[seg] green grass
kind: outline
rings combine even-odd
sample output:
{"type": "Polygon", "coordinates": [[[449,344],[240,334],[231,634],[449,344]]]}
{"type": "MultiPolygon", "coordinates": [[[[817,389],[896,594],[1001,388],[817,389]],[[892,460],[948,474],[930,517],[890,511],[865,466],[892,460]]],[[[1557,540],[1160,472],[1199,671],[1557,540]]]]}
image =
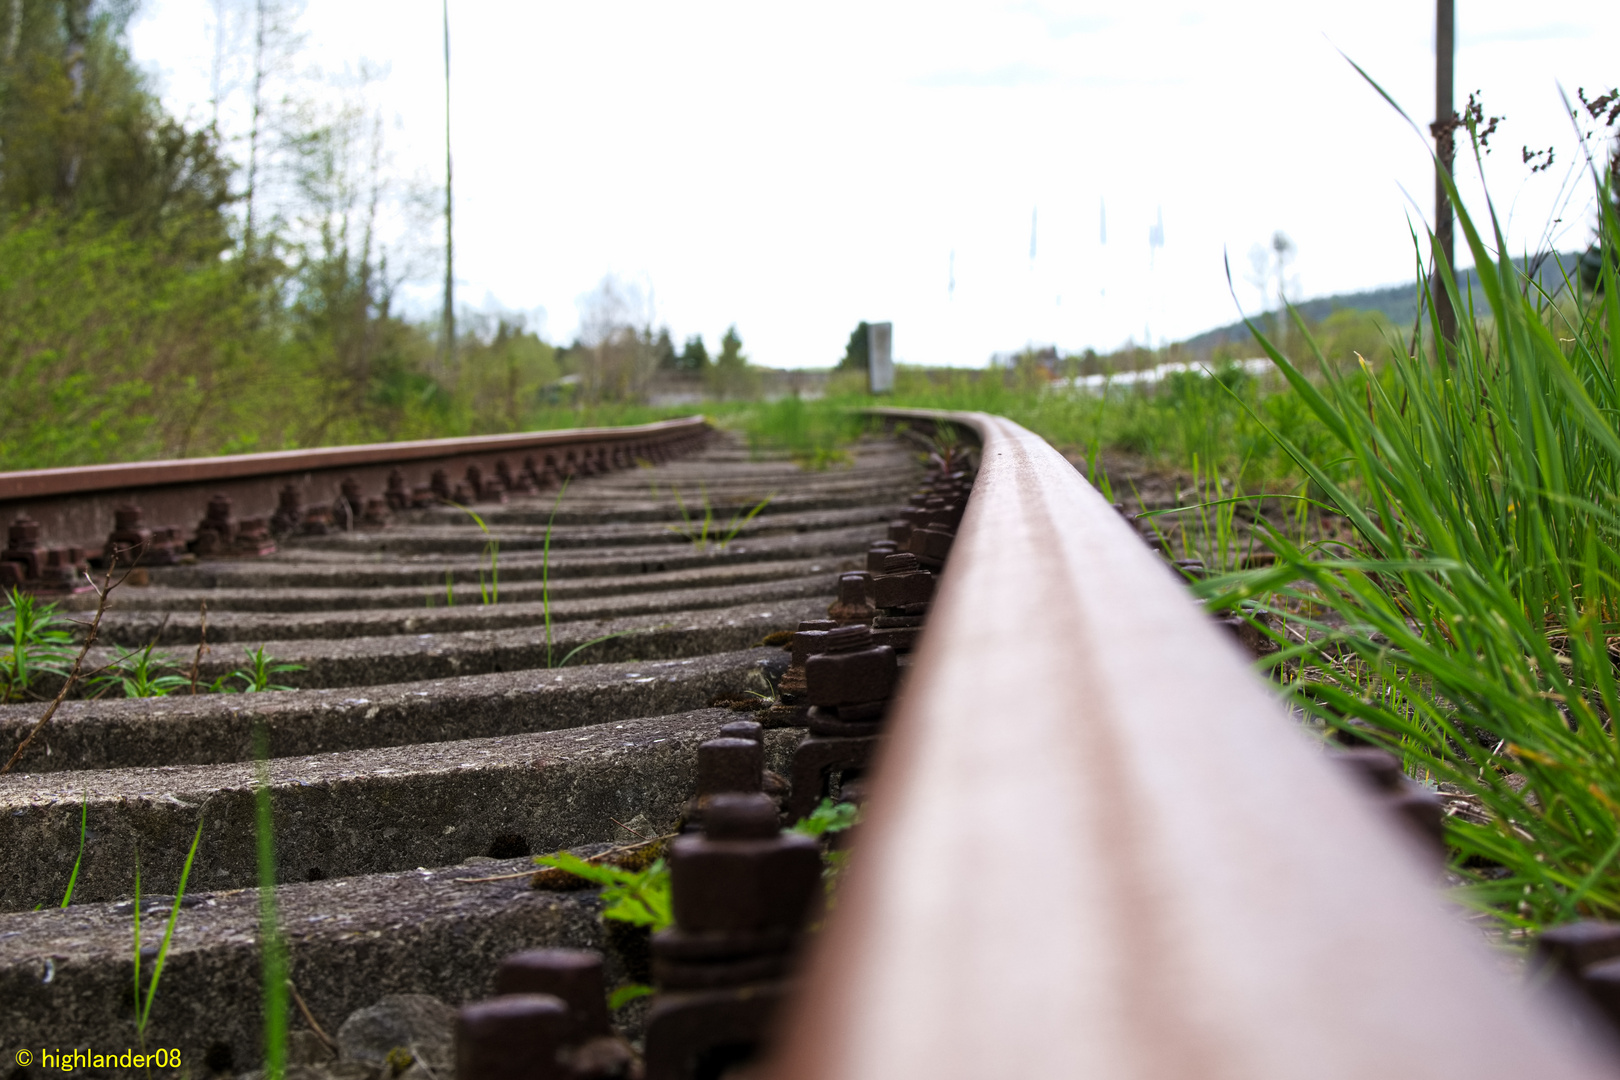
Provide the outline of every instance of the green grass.
{"type": "MultiPolygon", "coordinates": [[[[481,603],[487,606],[497,604],[499,587],[498,542],[493,536],[483,518],[471,509],[449,500],[445,500],[448,504],[468,515],[480,529],[486,538],[484,554],[489,561],[489,576],[487,584],[483,567],[479,567],[479,587],[481,603]]],[[[450,585],[450,573],[447,569],[447,606],[453,606],[453,596],[450,585]]]]}
{"type": "Polygon", "coordinates": [[[66,619],[59,614],[55,604],[41,602],[31,594],[13,587],[6,596],[4,608],[0,608],[0,645],[6,649],[0,653],[0,703],[24,700],[30,695],[33,682],[41,674],[66,675],[76,652],[66,619]]]}
{"type": "Polygon", "coordinates": [[[272,682],[273,676],[306,670],[303,665],[279,662],[262,645],[257,649],[243,648],[249,665],[217,678],[209,689],[214,692],[232,693],[236,692],[251,693],[271,691],[288,691],[296,689],[289,685],[272,682]],[[240,691],[231,685],[232,679],[243,684],[240,691]]]}
{"type": "MultiPolygon", "coordinates": [[[[1273,432],[1327,506],[1349,518],[1357,532],[1354,545],[1304,545],[1277,534],[1268,538],[1280,561],[1274,569],[1212,578],[1197,586],[1214,607],[1258,602],[1287,614],[1296,629],[1321,635],[1316,644],[1278,633],[1283,649],[1270,660],[1298,704],[1331,726],[1349,728],[1401,755],[1411,773],[1467,794],[1478,820],[1446,819],[1454,870],[1469,880],[1461,897],[1500,919],[1506,930],[1528,932],[1578,916],[1620,917],[1620,748],[1613,720],[1620,708],[1613,647],[1620,642],[1620,433],[1620,399],[1614,331],[1620,324],[1620,284],[1609,261],[1596,297],[1574,288],[1556,303],[1514,268],[1493,210],[1479,223],[1458,200],[1458,224],[1476,264],[1489,312],[1470,311],[1446,266],[1424,288],[1450,292],[1460,316],[1455,344],[1394,355],[1382,372],[1322,362],[1305,342],[1306,365],[1264,340],[1263,345],[1331,442],[1312,448],[1273,432]]],[[[1620,242],[1610,191],[1598,180],[1605,250],[1620,242]]]]}
{"type": "MultiPolygon", "coordinates": [[[[672,485],[670,489],[682,517],[682,524],[665,526],[668,530],[676,533],[691,543],[697,552],[707,551],[712,543],[716,551],[723,551],[752,519],[763,511],[776,496],[773,491],[751,507],[740,507],[734,512],[725,526],[720,525],[706,488],[702,486],[703,516],[699,521],[689,509],[679,490],[672,485]]],[[[658,492],[655,484],[653,491],[655,498],[658,492]]]]}
{"type": "Polygon", "coordinates": [[[69,906],[81,868],[87,830],[88,788],[86,788],[81,807],[81,826],[79,836],[79,846],[74,866],[62,900],[59,906],[65,908],[69,906]]]}
{"type": "Polygon", "coordinates": [[[268,736],[262,725],[255,729],[255,829],[260,909],[261,986],[263,1006],[263,1030],[264,1076],[269,1080],[281,1080],[285,1075],[287,1063],[289,985],[290,966],[287,945],[280,926],[276,898],[277,877],[273,821],[268,768],[268,736]]]}
{"type": "Polygon", "coordinates": [[[198,825],[184,864],[159,949],[154,961],[150,981],[143,997],[141,985],[141,963],[142,943],[140,927],[141,914],[139,853],[137,848],[135,858],[135,893],[133,903],[133,985],[137,1039],[144,1053],[146,1030],[149,1025],[151,1010],[170,948],[203,828],[203,821],[200,817],[198,825]]]}

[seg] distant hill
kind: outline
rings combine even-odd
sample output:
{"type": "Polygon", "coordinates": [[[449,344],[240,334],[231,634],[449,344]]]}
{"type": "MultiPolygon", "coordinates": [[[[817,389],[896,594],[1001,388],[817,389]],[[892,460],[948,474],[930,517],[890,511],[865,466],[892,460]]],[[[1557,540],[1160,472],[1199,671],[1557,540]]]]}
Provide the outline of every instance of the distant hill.
{"type": "MultiPolygon", "coordinates": [[[[1296,302],[1294,306],[1308,322],[1319,322],[1337,310],[1348,309],[1380,312],[1395,326],[1409,326],[1416,320],[1419,296],[1417,282],[1408,283],[1296,302]]],[[[1208,354],[1218,345],[1229,343],[1246,343],[1252,341],[1250,329],[1239,321],[1196,335],[1180,343],[1182,348],[1198,354],[1208,354]]],[[[1563,283],[1557,260],[1548,257],[1539,267],[1537,276],[1544,288],[1553,293],[1563,283]]],[[[1460,283],[1468,289],[1476,309],[1487,307],[1483,293],[1478,288],[1474,267],[1470,267],[1463,271],[1460,283]]],[[[1560,255],[1565,267],[1573,268],[1581,253],[1571,252],[1560,255]]],[[[1525,259],[1514,260],[1522,272],[1525,266],[1525,259]]]]}

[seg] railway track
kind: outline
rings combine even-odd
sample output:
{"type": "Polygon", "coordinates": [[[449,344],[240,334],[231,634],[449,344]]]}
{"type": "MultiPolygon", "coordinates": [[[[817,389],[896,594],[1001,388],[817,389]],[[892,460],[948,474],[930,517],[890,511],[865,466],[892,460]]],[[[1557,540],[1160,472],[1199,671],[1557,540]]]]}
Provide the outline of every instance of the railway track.
{"type": "MultiPolygon", "coordinates": [[[[201,836],[144,1043],[179,1047],[192,1077],[261,1067],[261,904],[255,792],[266,787],[273,810],[278,917],[290,954],[293,1062],[310,1077],[571,1076],[741,1076],[745,1067],[783,1076],[1463,1077],[1611,1075],[1599,1028],[1551,990],[1526,999],[1433,896],[1433,857],[1298,736],[1227,634],[1199,613],[1136,533],[1049,446],[998,417],[893,412],[916,431],[945,426],[976,449],[977,479],[957,461],[926,463],[915,439],[863,440],[849,468],[809,473],[689,423],[635,429],[234,459],[142,473],[136,465],[0,478],[0,510],[29,512],[41,537],[10,573],[85,617],[96,601],[58,572],[93,555],[99,531],[136,533],[118,505],[140,493],[147,521],[202,520],[219,490],[264,519],[197,544],[200,557],[146,566],[114,593],[90,665],[150,643],[204,687],[268,653],[296,691],[66,700],[0,789],[0,1046],[8,1063],[24,1048],[133,1045],[134,865],[143,875],[142,949],[149,972],[194,835],[201,836]],[[684,822],[670,845],[675,926],[652,940],[602,916],[602,899],[553,870],[532,881],[533,855],[562,849],[627,862],[684,822]],[[854,859],[830,912],[817,908],[824,843],[780,832],[826,793],[866,804],[854,859]],[[660,993],[606,1015],[601,990],[652,975],[660,993]],[[806,912],[823,927],[805,964],[788,966],[806,912]],[[392,1023],[422,1042],[390,1060],[392,1023]],[[72,905],[57,908],[81,847],[72,905]]],[[[36,703],[0,706],[0,748],[18,745],[42,712],[36,703]]]]}

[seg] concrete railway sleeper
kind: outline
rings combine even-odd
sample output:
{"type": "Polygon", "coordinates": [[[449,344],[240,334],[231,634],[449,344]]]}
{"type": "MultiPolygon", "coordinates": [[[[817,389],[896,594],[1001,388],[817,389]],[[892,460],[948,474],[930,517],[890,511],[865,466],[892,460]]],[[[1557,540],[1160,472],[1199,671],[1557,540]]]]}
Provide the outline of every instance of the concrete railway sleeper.
{"type": "MultiPolygon", "coordinates": [[[[1538,969],[1562,974],[1526,996],[1433,898],[1437,803],[1403,776],[1398,761],[1361,749],[1339,753],[1339,767],[1307,749],[1228,633],[1189,603],[1158,555],[1048,445],[1009,421],[982,415],[889,411],[935,454],[926,471],[903,445],[871,440],[846,473],[804,474],[715,438],[697,455],[641,472],[611,472],[628,454],[577,456],[565,521],[571,541],[552,548],[557,624],[568,642],[604,626],[642,628],[590,665],[550,670],[533,650],[531,590],[507,609],[431,614],[432,649],[401,642],[421,615],[432,563],[458,581],[476,570],[465,516],[432,505],[453,479],[391,484],[388,512],[339,537],[291,534],[277,554],[152,568],[138,598],[108,624],[150,634],[204,598],[241,642],[261,631],[326,689],[160,701],[69,701],[48,761],[0,779],[0,851],[23,870],[0,889],[0,1028],[4,1049],[130,1040],[131,903],[119,877],[138,849],[151,881],[171,884],[200,821],[195,883],[185,896],[148,1044],[182,1046],[194,1077],[259,1067],[261,1056],[254,729],[269,730],[282,919],[297,998],[290,1050],[300,1077],[918,1077],[1074,1075],[1158,1078],[1615,1076],[1607,1015],[1620,1017],[1620,928],[1584,923],[1546,935],[1538,969]],[[723,551],[656,537],[674,515],[673,492],[701,482],[712,509],[757,506],[762,486],[779,493],[723,551]],[[589,880],[644,880],[667,866],[667,898],[620,892],[611,908],[589,880]],[[27,910],[53,900],[87,834],[73,906],[27,910]],[[640,924],[610,917],[629,894],[666,913],[640,924]],[[567,849],[538,871],[529,855],[567,849]]],[[[516,551],[549,519],[541,489],[559,470],[468,468],[460,494],[484,500],[478,511],[516,551]]],[[[146,925],[159,924],[173,896],[150,897],[146,925]]],[[[533,580],[530,553],[514,554],[512,580],[533,580]]]]}

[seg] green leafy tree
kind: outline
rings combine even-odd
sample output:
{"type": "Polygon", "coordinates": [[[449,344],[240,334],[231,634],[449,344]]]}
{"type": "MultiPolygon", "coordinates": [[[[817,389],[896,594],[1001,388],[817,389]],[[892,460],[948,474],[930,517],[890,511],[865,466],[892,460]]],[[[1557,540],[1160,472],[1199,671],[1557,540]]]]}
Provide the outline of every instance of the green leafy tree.
{"type": "Polygon", "coordinates": [[[209,130],[190,132],[165,114],[122,42],[126,23],[135,6],[130,3],[91,3],[87,0],[23,0],[0,5],[0,220],[47,209],[70,215],[92,213],[125,223],[145,233],[163,232],[171,243],[184,242],[198,257],[215,256],[230,243],[223,208],[230,202],[230,170],[209,130]]]}
{"type": "Polygon", "coordinates": [[[741,351],[742,343],[734,324],[722,338],[720,354],[716,358],[709,378],[713,394],[720,398],[745,398],[755,396],[758,390],[757,373],[750,369],[747,358],[741,351]]]}
{"type": "Polygon", "coordinates": [[[682,350],[677,358],[675,366],[677,370],[693,374],[706,374],[710,368],[711,362],[701,335],[692,335],[686,339],[682,350]]]}
{"type": "Polygon", "coordinates": [[[653,351],[656,357],[656,365],[659,370],[678,370],[680,358],[674,347],[668,326],[660,329],[652,343],[653,351]]]}
{"type": "Polygon", "coordinates": [[[836,367],[840,370],[854,370],[865,372],[869,367],[869,324],[862,320],[851,333],[844,356],[836,367]]]}

